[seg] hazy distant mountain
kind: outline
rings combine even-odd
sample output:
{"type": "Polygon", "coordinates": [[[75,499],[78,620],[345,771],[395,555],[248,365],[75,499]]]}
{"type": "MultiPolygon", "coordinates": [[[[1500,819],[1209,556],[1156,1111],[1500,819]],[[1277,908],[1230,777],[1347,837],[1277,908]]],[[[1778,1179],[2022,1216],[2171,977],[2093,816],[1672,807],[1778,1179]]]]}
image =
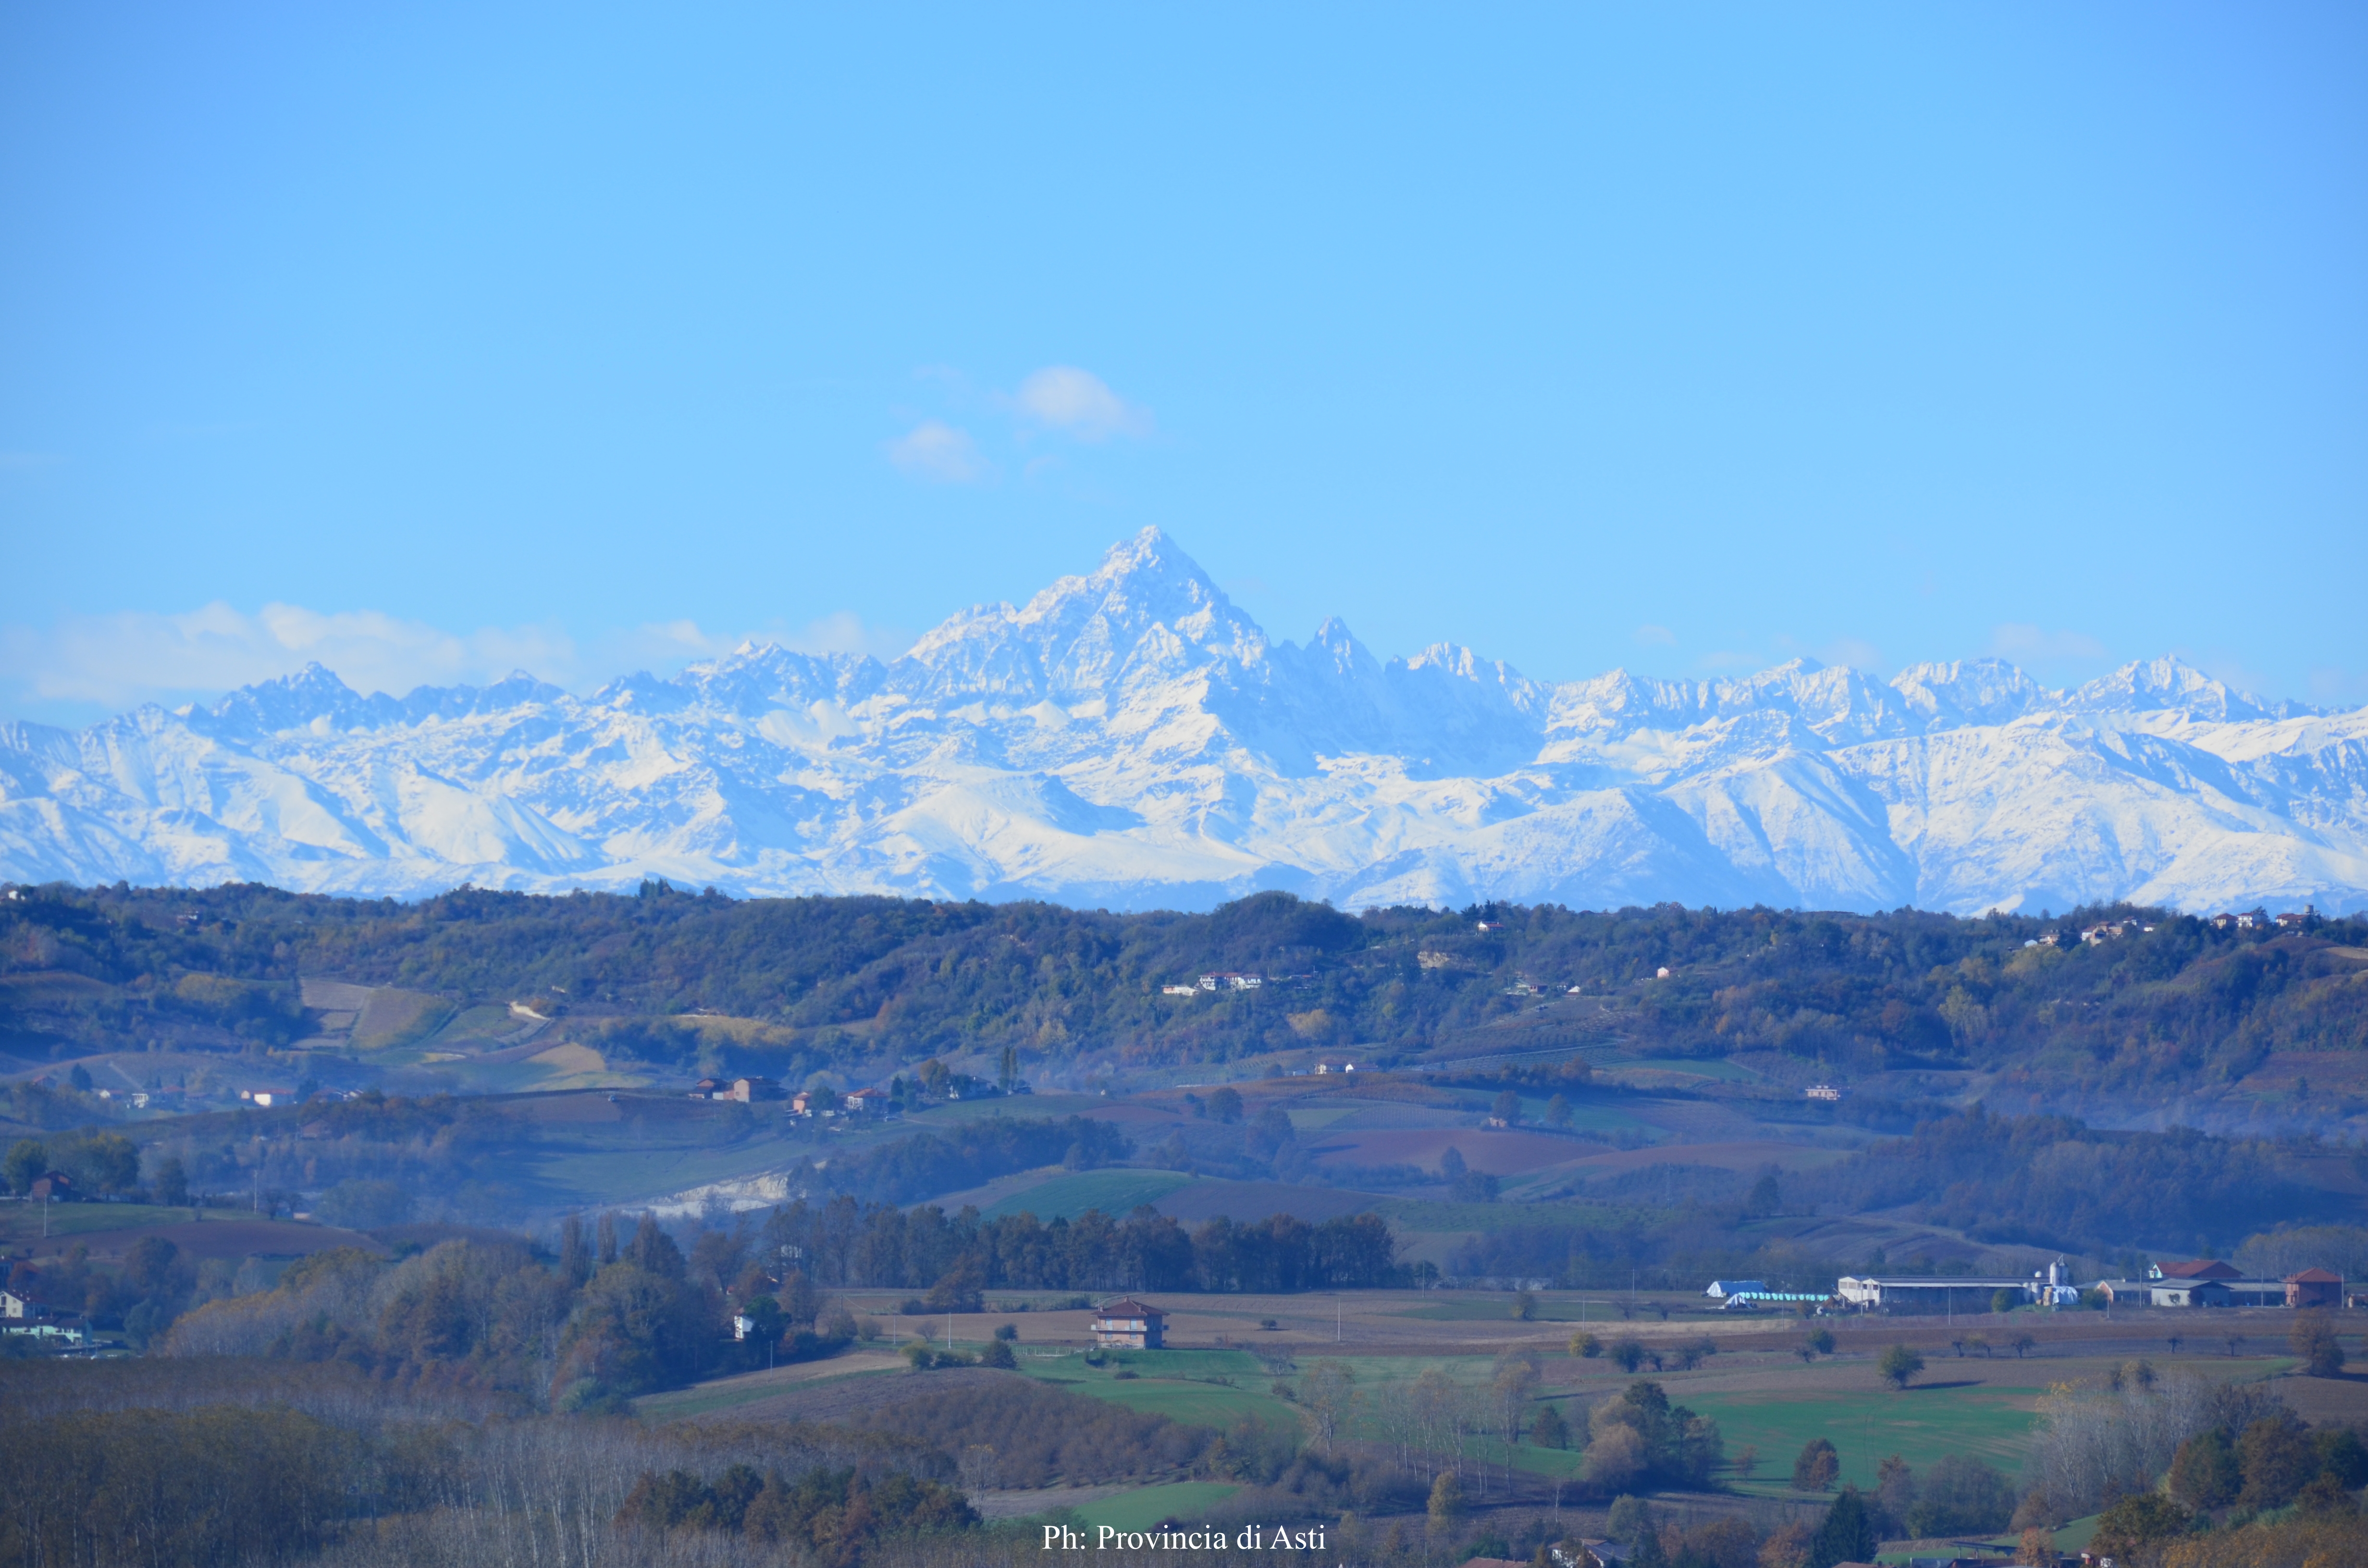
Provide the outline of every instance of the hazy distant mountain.
{"type": "Polygon", "coordinates": [[[1647,903],[2027,911],[2118,898],[2177,905],[2368,907],[2368,709],[2332,713],[2249,698],[2171,658],[2136,665],[2070,692],[2049,691],[2002,661],[1918,665],[1887,683],[1801,659],[1737,681],[1659,682],[1616,672],[1578,683],[1543,683],[1452,644],[1383,663],[1332,620],[1304,645],[1272,642],[1164,536],[1150,529],[1029,601],[957,614],[894,663],[753,644],[668,680],[640,674],[579,699],[521,673],[495,685],[361,697],[321,667],[235,692],[206,710],[142,708],[77,733],[28,723],[0,724],[0,878],[201,883],[245,879],[304,890],[421,895],[462,882],[540,890],[629,887],[649,875],[743,893],[885,892],[954,898],[1039,896],[1083,905],[1201,907],[1257,888],[1282,887],[1349,906],[1497,897],[1595,907],[1647,903]]]}

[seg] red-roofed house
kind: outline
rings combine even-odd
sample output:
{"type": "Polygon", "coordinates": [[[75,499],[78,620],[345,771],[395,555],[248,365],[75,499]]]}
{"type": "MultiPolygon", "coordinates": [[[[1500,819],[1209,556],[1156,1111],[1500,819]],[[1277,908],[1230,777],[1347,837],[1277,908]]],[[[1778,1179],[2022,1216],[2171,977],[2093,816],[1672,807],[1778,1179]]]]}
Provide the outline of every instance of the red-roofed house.
{"type": "Polygon", "coordinates": [[[2340,1276],[2322,1268],[2314,1267],[2285,1278],[2286,1305],[2291,1308],[2339,1308],[2342,1305],[2343,1281],[2340,1276]]]}
{"type": "Polygon", "coordinates": [[[1158,1309],[1127,1297],[1102,1305],[1096,1313],[1092,1327],[1098,1345],[1139,1348],[1163,1348],[1165,1314],[1158,1309]]]}
{"type": "Polygon", "coordinates": [[[2235,1279],[2242,1277],[2242,1271],[2230,1264],[2215,1259],[2199,1259],[2190,1261],[2157,1264],[2152,1271],[2153,1277],[2167,1279],[2194,1281],[2235,1279]]]}

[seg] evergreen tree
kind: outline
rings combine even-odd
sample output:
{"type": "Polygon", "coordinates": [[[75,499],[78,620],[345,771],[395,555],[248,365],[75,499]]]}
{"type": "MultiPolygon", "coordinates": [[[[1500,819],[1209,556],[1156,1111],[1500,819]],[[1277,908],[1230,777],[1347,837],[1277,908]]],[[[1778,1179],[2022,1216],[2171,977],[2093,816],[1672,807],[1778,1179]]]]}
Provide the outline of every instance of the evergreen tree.
{"type": "Polygon", "coordinates": [[[1832,1505],[1812,1540],[1807,1568],[1832,1568],[1842,1562],[1873,1561],[1879,1545],[1866,1507],[1856,1487],[1847,1487],[1832,1505]]]}
{"type": "Polygon", "coordinates": [[[583,1222],[580,1215],[570,1214],[562,1221],[560,1273],[571,1287],[579,1288],[591,1277],[592,1266],[586,1246],[583,1222]]]}

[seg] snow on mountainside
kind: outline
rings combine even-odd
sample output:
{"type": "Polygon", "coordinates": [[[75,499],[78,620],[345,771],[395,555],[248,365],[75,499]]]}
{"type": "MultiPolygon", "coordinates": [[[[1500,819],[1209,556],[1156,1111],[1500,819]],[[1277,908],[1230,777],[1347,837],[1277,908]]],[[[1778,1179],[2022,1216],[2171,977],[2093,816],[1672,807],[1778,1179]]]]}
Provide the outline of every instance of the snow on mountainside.
{"type": "Polygon", "coordinates": [[[301,889],[417,897],[463,882],[525,889],[629,888],[649,875],[747,894],[862,892],[1195,908],[1269,886],[1355,905],[1495,897],[1598,906],[1648,903],[2033,910],[2122,897],[2201,909],[2313,901],[2328,913],[2368,906],[2368,709],[2335,713],[2260,702],[2169,658],[2133,665],[2070,692],[2050,692],[1999,660],[1914,666],[1888,683],[1801,659],[1737,681],[1655,681],[1620,673],[1555,686],[1449,644],[1383,663],[1333,619],[1304,646],[1272,641],[1156,529],[1019,606],[979,607],[950,619],[894,663],[753,644],[668,680],[636,675],[579,699],[520,673],[495,685],[362,697],[318,666],[177,713],[147,707],[80,732],[0,723],[0,878],[196,884],[245,879],[301,889]]]}

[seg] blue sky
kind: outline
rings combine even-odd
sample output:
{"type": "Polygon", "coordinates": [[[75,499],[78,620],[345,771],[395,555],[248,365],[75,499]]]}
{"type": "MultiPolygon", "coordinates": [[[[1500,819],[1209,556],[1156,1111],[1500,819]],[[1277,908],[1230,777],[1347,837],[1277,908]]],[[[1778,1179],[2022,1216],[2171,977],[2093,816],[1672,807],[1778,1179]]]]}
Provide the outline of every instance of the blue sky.
{"type": "Polygon", "coordinates": [[[0,714],[78,722],[134,700],[214,690],[319,656],[362,687],[492,676],[518,664],[571,685],[678,663],[750,633],[887,653],[965,604],[1023,597],[1149,522],[1164,527],[1278,638],[1337,613],[1383,656],[1452,639],[1545,677],[1733,673],[1801,653],[1872,668],[2001,652],[2058,683],[2171,650],[2271,695],[2356,704],[2368,689],[2368,12],[2356,6],[1628,7],[338,7],[9,6],[0,36],[0,714]]]}

